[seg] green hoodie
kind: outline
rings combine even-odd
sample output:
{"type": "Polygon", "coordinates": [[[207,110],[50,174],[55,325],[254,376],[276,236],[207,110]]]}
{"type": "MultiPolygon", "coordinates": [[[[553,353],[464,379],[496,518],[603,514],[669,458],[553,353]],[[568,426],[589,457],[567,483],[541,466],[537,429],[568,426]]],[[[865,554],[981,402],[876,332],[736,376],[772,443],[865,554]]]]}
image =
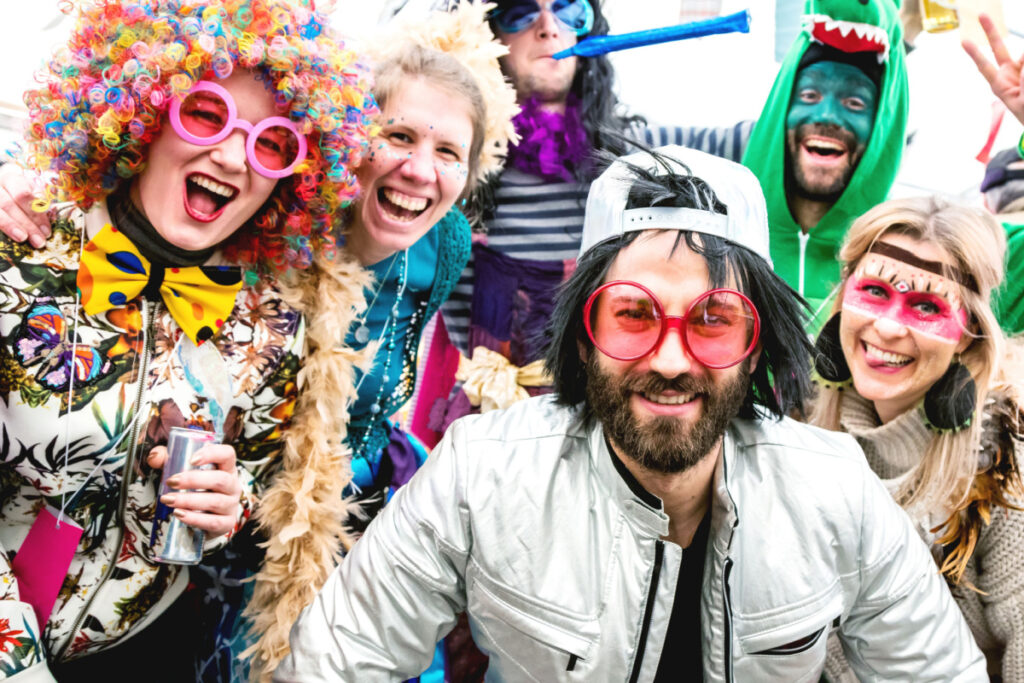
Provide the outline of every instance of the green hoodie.
{"type": "Polygon", "coordinates": [[[812,329],[816,331],[829,314],[828,297],[840,280],[837,253],[847,230],[855,219],[885,199],[898,172],[903,148],[908,106],[908,88],[901,26],[893,0],[867,0],[866,5],[857,0],[806,0],[803,28],[786,56],[761,115],[755,125],[743,157],[743,163],[758,177],[766,196],[770,226],[771,254],[776,272],[806,298],[817,315],[812,329]],[[815,227],[805,235],[791,214],[786,199],[786,120],[798,64],[813,39],[849,53],[870,49],[885,55],[885,67],[881,78],[874,128],[863,155],[845,191],[815,227]]]}

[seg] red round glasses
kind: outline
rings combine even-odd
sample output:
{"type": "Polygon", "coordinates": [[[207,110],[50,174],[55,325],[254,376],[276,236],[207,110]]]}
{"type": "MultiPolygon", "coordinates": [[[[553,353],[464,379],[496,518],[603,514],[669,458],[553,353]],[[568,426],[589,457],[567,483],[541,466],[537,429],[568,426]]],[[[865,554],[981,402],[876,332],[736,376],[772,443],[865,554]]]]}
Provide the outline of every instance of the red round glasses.
{"type": "Polygon", "coordinates": [[[640,359],[658,348],[671,328],[678,328],[685,351],[707,368],[722,369],[736,365],[753,352],[759,338],[760,324],[758,313],[749,298],[734,289],[718,288],[706,292],[692,302],[683,316],[667,316],[660,301],[650,290],[636,282],[622,280],[605,283],[589,296],[584,309],[584,322],[589,338],[600,351],[613,359],[627,361],[640,359]]]}

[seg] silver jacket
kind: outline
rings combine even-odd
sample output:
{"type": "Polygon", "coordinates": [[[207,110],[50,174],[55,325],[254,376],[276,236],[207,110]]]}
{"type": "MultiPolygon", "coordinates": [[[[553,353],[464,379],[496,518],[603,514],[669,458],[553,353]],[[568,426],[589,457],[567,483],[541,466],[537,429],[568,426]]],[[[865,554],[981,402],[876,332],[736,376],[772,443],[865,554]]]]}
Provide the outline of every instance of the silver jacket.
{"type": "MultiPolygon", "coordinates": [[[[489,681],[653,681],[666,636],[683,551],[663,538],[668,532],[668,516],[640,501],[615,469],[599,424],[542,396],[500,411],[458,420],[427,462],[378,517],[292,628],[291,653],[276,672],[273,681],[397,681],[417,675],[429,665],[435,643],[451,629],[459,612],[466,610],[477,647],[490,656],[489,681]]],[[[817,681],[824,666],[827,635],[837,629],[852,666],[862,681],[988,681],[983,658],[926,549],[906,517],[867,466],[861,450],[851,437],[786,420],[779,422],[732,421],[714,477],[711,527],[705,563],[701,619],[705,681],[817,681]]]]}

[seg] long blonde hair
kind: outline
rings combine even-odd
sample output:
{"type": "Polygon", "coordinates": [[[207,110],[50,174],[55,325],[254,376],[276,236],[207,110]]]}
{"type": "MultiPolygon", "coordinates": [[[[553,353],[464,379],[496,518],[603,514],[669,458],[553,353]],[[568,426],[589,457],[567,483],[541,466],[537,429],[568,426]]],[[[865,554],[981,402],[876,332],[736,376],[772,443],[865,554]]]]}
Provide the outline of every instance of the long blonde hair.
{"type": "MultiPolygon", "coordinates": [[[[839,253],[845,282],[872,245],[886,234],[901,234],[942,247],[958,271],[975,279],[978,292],[961,285],[959,293],[968,315],[968,334],[973,339],[959,357],[975,381],[976,395],[975,413],[969,427],[958,432],[936,433],[920,461],[903,479],[894,496],[902,507],[915,510],[953,509],[954,515],[943,525],[949,532],[956,523],[957,514],[977,499],[971,491],[978,473],[984,411],[989,396],[997,392],[1011,402],[1015,413],[1019,410],[1022,394],[1019,373],[1021,353],[1019,343],[1008,343],[999,326],[991,307],[992,291],[1002,282],[1006,239],[1002,227],[985,211],[953,203],[937,197],[890,200],[870,210],[853,224],[839,253]]],[[[811,423],[833,430],[840,430],[841,390],[822,386],[810,414],[811,423]]],[[[965,565],[975,543],[968,541],[963,549],[967,553],[954,564],[965,565]]],[[[963,567],[948,569],[944,564],[943,570],[957,581],[962,574],[963,567]]],[[[838,313],[842,307],[841,291],[832,310],[838,313]]]]}

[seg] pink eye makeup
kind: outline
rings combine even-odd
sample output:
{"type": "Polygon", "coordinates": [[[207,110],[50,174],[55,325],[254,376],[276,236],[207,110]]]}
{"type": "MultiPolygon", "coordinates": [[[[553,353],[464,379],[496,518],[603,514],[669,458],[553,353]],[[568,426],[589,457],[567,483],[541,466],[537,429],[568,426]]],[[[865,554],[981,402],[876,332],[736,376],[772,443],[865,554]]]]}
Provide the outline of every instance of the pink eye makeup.
{"type": "Polygon", "coordinates": [[[941,274],[941,264],[937,264],[934,273],[930,266],[935,262],[924,262],[914,257],[918,263],[908,263],[888,255],[899,248],[879,242],[862,259],[855,272],[848,278],[843,295],[843,310],[873,319],[888,319],[925,336],[953,343],[958,342],[966,328],[967,315],[961,304],[957,283],[941,274]]]}

